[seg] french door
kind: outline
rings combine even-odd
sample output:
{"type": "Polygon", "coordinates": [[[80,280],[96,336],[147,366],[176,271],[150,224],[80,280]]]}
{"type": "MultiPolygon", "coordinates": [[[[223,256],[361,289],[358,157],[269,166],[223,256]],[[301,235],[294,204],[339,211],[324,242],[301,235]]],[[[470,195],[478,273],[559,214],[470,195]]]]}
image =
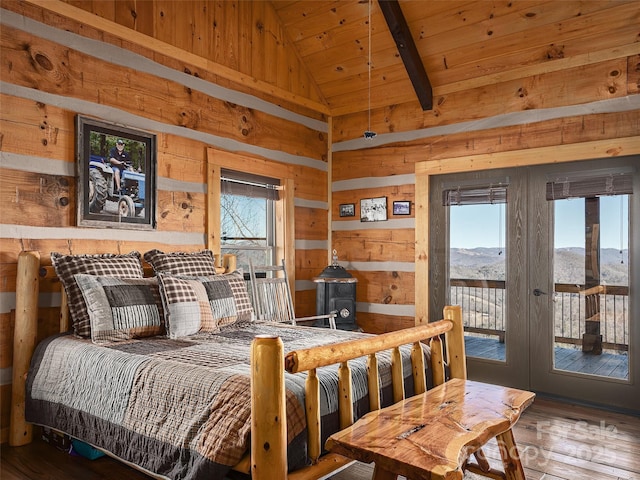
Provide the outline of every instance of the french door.
{"type": "Polygon", "coordinates": [[[430,176],[430,316],[435,319],[444,304],[460,304],[463,310],[469,376],[474,379],[522,388],[584,402],[640,411],[639,339],[640,327],[640,158],[629,157],[562,164],[430,176]]]}

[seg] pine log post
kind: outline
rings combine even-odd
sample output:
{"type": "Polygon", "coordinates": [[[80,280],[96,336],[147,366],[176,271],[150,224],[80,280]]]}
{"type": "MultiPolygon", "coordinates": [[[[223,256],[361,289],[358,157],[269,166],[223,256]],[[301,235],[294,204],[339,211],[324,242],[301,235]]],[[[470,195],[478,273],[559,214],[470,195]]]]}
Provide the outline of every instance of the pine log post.
{"type": "Polygon", "coordinates": [[[59,329],[60,333],[69,331],[70,327],[69,308],[68,301],[68,297],[65,290],[61,284],[61,296],[60,319],[59,329]]]}
{"type": "Polygon", "coordinates": [[[305,384],[305,395],[306,415],[308,434],[308,455],[312,463],[316,463],[321,454],[321,425],[320,402],[320,383],[315,369],[309,371],[305,384]]]}
{"type": "Polygon", "coordinates": [[[437,386],[445,382],[444,356],[442,342],[439,336],[432,338],[429,343],[431,352],[431,359],[432,377],[433,385],[437,386]]]}
{"type": "Polygon", "coordinates": [[[427,389],[427,382],[425,368],[425,361],[424,352],[422,346],[422,342],[414,342],[411,351],[411,357],[412,371],[414,382],[414,392],[417,394],[425,392],[427,389]]]}
{"type": "Polygon", "coordinates": [[[25,421],[26,380],[30,364],[31,357],[35,348],[37,333],[37,327],[40,254],[36,251],[22,251],[18,257],[16,287],[16,302],[14,336],[12,391],[12,399],[9,442],[10,446],[20,446],[30,443],[32,439],[32,426],[25,421]]]}
{"type": "Polygon", "coordinates": [[[445,306],[443,311],[444,319],[452,321],[453,325],[451,331],[446,333],[446,345],[447,355],[451,378],[467,379],[466,355],[464,337],[462,314],[462,310],[461,306],[445,306]]]}
{"type": "Polygon", "coordinates": [[[338,370],[338,383],[339,397],[338,401],[339,407],[339,420],[340,428],[345,428],[353,423],[354,414],[353,410],[352,383],[352,376],[348,361],[344,361],[340,363],[338,370]]]}
{"type": "Polygon", "coordinates": [[[224,271],[228,273],[234,272],[237,268],[237,256],[234,254],[223,254],[222,257],[222,264],[221,266],[225,269],[224,271]]]}
{"type": "Polygon", "coordinates": [[[256,337],[252,343],[251,354],[251,479],[258,480],[287,479],[287,446],[284,359],[284,349],[282,341],[279,337],[262,335],[256,337]]]}

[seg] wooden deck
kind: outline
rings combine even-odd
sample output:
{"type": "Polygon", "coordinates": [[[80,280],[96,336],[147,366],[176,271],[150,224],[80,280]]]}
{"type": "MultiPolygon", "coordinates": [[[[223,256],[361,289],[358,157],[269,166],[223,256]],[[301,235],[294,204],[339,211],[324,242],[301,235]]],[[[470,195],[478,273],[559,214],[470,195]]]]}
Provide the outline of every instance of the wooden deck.
{"type": "MultiPolygon", "coordinates": [[[[586,354],[576,349],[555,347],[555,369],[604,376],[612,378],[627,379],[629,375],[629,369],[628,354],[624,353],[603,353],[599,355],[586,354]]],[[[478,357],[496,360],[505,360],[506,356],[505,343],[500,343],[497,339],[465,336],[465,343],[467,357],[478,357]]]]}

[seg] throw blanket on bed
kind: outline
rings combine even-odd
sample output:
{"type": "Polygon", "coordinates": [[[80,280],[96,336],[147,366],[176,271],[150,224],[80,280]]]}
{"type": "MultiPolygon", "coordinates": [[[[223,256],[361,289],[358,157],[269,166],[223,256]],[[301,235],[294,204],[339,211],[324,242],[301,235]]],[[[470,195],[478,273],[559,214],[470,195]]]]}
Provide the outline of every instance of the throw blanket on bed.
{"type": "MultiPolygon", "coordinates": [[[[69,335],[52,337],[41,343],[34,354],[27,384],[26,421],[57,429],[154,473],[173,479],[221,479],[244,455],[250,444],[250,374],[249,355],[252,338],[261,334],[281,336],[286,351],[358,338],[365,334],[344,331],[261,323],[230,326],[217,333],[172,340],[159,337],[100,345],[69,335]]],[[[287,398],[288,456],[289,468],[294,469],[307,464],[304,395],[305,374],[286,374],[287,398]]],[[[337,365],[317,370],[321,386],[321,408],[323,441],[338,428],[337,365]]],[[[367,412],[368,406],[366,359],[351,360],[355,412],[356,419],[367,412]]],[[[389,354],[380,354],[379,359],[383,406],[392,403],[390,361],[389,354]]],[[[409,348],[403,350],[407,394],[413,391],[409,348]]]]}

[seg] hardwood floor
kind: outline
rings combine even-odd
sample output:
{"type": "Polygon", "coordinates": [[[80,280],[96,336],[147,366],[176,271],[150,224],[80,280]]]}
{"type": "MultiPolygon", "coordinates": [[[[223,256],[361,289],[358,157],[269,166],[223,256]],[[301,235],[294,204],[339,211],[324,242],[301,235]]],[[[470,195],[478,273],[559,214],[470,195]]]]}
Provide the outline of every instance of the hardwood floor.
{"type": "MultiPolygon", "coordinates": [[[[621,414],[538,397],[524,414],[516,426],[514,432],[528,480],[619,480],[623,479],[640,480],[640,417],[621,414]]],[[[67,454],[38,439],[31,444],[23,447],[1,446],[0,479],[5,480],[57,480],[80,479],[86,480],[115,479],[149,480],[147,476],[111,458],[103,457],[93,461],[67,454]]],[[[370,465],[357,464],[333,476],[333,480],[370,480],[373,470],[370,465]]],[[[492,442],[483,449],[495,469],[501,467],[496,443],[492,442]]]]}

